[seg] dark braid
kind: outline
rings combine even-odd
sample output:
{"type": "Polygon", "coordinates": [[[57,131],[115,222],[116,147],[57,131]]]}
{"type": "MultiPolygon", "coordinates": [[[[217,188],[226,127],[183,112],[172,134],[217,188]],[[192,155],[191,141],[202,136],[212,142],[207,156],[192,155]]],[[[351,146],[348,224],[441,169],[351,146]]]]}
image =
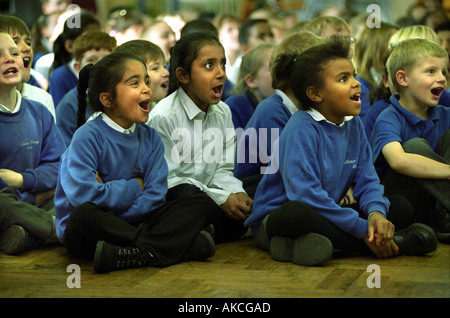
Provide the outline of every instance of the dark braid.
{"type": "Polygon", "coordinates": [[[77,129],[86,122],[87,95],[87,91],[89,82],[89,77],[90,71],[94,65],[93,64],[89,64],[83,67],[79,73],[79,78],[77,88],[78,95],[77,97],[78,101],[77,122],[77,129]]]}

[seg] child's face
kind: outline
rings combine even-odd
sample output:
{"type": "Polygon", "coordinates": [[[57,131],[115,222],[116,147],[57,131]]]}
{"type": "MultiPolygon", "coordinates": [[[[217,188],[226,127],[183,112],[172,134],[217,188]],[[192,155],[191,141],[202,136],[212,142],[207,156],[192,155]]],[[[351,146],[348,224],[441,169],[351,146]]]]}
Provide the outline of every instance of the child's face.
{"type": "Polygon", "coordinates": [[[248,50],[260,44],[265,43],[274,43],[274,37],[269,25],[266,23],[256,23],[249,29],[249,33],[247,49],[248,50]]]}
{"type": "Polygon", "coordinates": [[[407,105],[409,107],[418,106],[419,108],[436,106],[442,93],[445,88],[447,68],[447,59],[435,57],[427,56],[419,59],[410,71],[405,72],[406,86],[403,93],[404,96],[409,96],[409,101],[415,105],[407,105]]]}
{"type": "Polygon", "coordinates": [[[164,22],[160,22],[152,26],[150,30],[146,31],[144,35],[145,39],[150,41],[158,45],[162,50],[165,56],[166,62],[169,63],[170,59],[170,52],[171,48],[175,45],[176,41],[175,34],[168,24],[164,22]]]}
{"type": "Polygon", "coordinates": [[[33,59],[33,51],[31,45],[31,37],[28,35],[16,33],[12,34],[10,34],[10,35],[18,47],[23,60],[24,71],[23,72],[23,82],[25,83],[29,81],[30,79],[30,72],[33,59]]]}
{"type": "Polygon", "coordinates": [[[0,87],[8,86],[12,88],[22,82],[23,74],[23,60],[20,54],[19,49],[13,40],[8,34],[4,33],[0,33],[0,87]]]}
{"type": "Polygon", "coordinates": [[[165,60],[161,59],[156,61],[152,61],[147,64],[147,71],[150,78],[150,88],[153,94],[153,101],[157,103],[158,102],[167,96],[169,84],[169,73],[166,68],[165,60]]]}
{"type": "Polygon", "coordinates": [[[85,66],[92,63],[94,65],[100,60],[104,57],[110,54],[111,54],[111,50],[103,48],[99,50],[95,49],[89,50],[84,53],[82,58],[81,61],[76,61],[74,65],[74,67],[78,72],[85,66]]]}
{"type": "Polygon", "coordinates": [[[146,69],[144,65],[138,61],[134,60],[129,60],[125,68],[125,72],[122,79],[116,87],[116,98],[111,103],[103,101],[104,106],[104,112],[113,120],[122,127],[126,129],[130,127],[134,123],[146,123],[148,120],[151,98],[152,98],[152,93],[149,87],[149,77],[146,69]]]}
{"type": "Polygon", "coordinates": [[[229,21],[224,23],[219,31],[219,37],[221,42],[224,46],[227,52],[228,52],[228,50],[232,51],[236,51],[239,50],[239,42],[238,38],[239,32],[239,23],[235,21],[229,21]]]}
{"type": "Polygon", "coordinates": [[[341,124],[345,116],[358,116],[361,110],[361,103],[360,99],[361,89],[360,83],[354,77],[355,71],[352,63],[350,60],[343,58],[337,58],[337,59],[330,61],[324,75],[324,87],[318,90],[321,99],[317,104],[317,110],[323,114],[326,119],[336,124],[341,124]]]}
{"type": "Polygon", "coordinates": [[[275,91],[272,86],[272,79],[271,77],[269,63],[271,56],[272,51],[270,51],[265,58],[262,67],[257,71],[256,75],[252,84],[254,84],[254,88],[250,87],[252,91],[258,100],[261,101],[275,93],[275,91]]]}
{"type": "Polygon", "coordinates": [[[226,78],[225,69],[226,60],[223,47],[213,44],[208,44],[200,49],[196,58],[192,63],[191,68],[191,73],[186,75],[183,69],[183,75],[178,76],[178,71],[177,76],[187,94],[199,108],[205,111],[210,104],[217,104],[221,99],[226,78]]]}

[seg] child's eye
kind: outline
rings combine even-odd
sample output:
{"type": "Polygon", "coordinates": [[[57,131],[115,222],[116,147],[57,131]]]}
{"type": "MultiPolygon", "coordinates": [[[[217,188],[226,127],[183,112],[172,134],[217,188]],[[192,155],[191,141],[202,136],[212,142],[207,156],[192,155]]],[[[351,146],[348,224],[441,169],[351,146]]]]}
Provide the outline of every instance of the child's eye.
{"type": "Polygon", "coordinates": [[[214,66],[213,65],[212,63],[206,63],[205,66],[205,68],[210,69],[214,66]]]}
{"type": "Polygon", "coordinates": [[[348,80],[347,76],[342,76],[344,77],[341,77],[339,81],[342,82],[347,82],[348,80]]]}

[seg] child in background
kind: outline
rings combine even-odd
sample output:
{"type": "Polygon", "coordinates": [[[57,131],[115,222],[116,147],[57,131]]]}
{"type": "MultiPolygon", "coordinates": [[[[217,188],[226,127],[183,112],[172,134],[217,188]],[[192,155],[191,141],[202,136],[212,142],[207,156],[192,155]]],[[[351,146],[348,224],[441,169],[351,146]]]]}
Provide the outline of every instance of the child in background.
{"type": "Polygon", "coordinates": [[[289,76],[291,69],[290,61],[294,60],[303,51],[311,47],[325,42],[326,41],[310,32],[299,32],[289,36],[276,46],[273,52],[270,63],[270,70],[272,81],[272,86],[275,90],[275,94],[265,99],[259,104],[245,127],[244,136],[237,136],[237,160],[234,172],[236,177],[242,179],[255,176],[261,176],[268,163],[271,154],[273,149],[273,143],[278,137],[286,123],[293,114],[298,111],[299,104],[292,91],[289,76]],[[257,133],[257,140],[248,134],[253,128],[257,133]],[[267,136],[262,136],[259,133],[261,129],[267,132],[267,136]],[[272,132],[278,133],[272,136],[272,132]]]}
{"type": "MultiPolygon", "coordinates": [[[[245,22],[240,26],[238,39],[239,41],[240,51],[241,55],[245,54],[247,52],[252,48],[260,44],[265,43],[274,43],[274,37],[269,24],[267,20],[263,19],[250,19],[245,22]]],[[[233,72],[228,72],[227,75],[232,83],[236,83],[237,81],[242,55],[235,60],[235,66],[233,72]]]]}
{"type": "Polygon", "coordinates": [[[149,125],[155,128],[161,136],[165,147],[165,158],[169,166],[168,183],[168,198],[181,198],[192,193],[204,192],[213,199],[216,204],[213,210],[215,217],[213,224],[215,229],[215,239],[219,242],[238,238],[247,232],[243,222],[251,212],[252,199],[246,194],[241,181],[233,176],[235,141],[235,135],[231,113],[228,106],[221,100],[226,78],[224,49],[215,35],[207,32],[184,34],[172,50],[170,66],[169,96],[158,103],[150,115],[149,125]],[[218,134],[213,139],[205,133],[212,131],[218,134]]]}
{"type": "Polygon", "coordinates": [[[398,30],[398,27],[381,21],[379,28],[371,28],[365,27],[361,33],[355,47],[355,54],[353,59],[358,76],[357,80],[361,83],[362,89],[362,93],[360,97],[362,103],[362,107],[360,116],[364,123],[365,117],[371,106],[370,99],[370,94],[372,90],[382,84],[382,77],[381,73],[383,68],[383,59],[386,54],[390,37],[398,30]]]}
{"type": "Polygon", "coordinates": [[[375,123],[370,141],[373,151],[374,164],[385,188],[385,194],[401,194],[409,200],[414,208],[414,220],[428,223],[433,227],[440,241],[449,242],[450,238],[450,132],[450,109],[438,104],[441,94],[445,90],[448,55],[444,48],[436,42],[418,38],[413,38],[394,45],[387,61],[387,67],[390,79],[394,85],[397,93],[390,98],[391,105],[380,114],[375,123]]]}
{"type": "MultiPolygon", "coordinates": [[[[231,74],[239,70],[240,61],[238,62],[236,61],[241,59],[239,40],[238,39],[239,33],[239,29],[242,23],[241,19],[237,16],[229,14],[221,14],[214,17],[213,23],[217,29],[220,42],[221,42],[224,47],[227,61],[226,68],[227,76],[232,80],[231,74]]],[[[231,83],[234,85],[237,83],[233,82],[231,83]]]]}
{"type": "MultiPolygon", "coordinates": [[[[434,30],[436,33],[439,39],[440,43],[450,56],[450,22],[446,22],[437,26],[434,30]]],[[[449,64],[447,72],[447,90],[449,89],[450,81],[449,82],[450,72],[450,61],[449,64]]]]}
{"type": "Polygon", "coordinates": [[[53,196],[58,174],[60,158],[65,149],[64,144],[51,113],[39,102],[22,98],[16,87],[23,79],[23,59],[17,46],[8,33],[0,31],[0,136],[0,204],[0,250],[7,254],[15,254],[38,247],[44,243],[45,239],[55,237],[55,213],[53,201],[53,196]]]}
{"type": "Polygon", "coordinates": [[[153,95],[151,109],[157,103],[167,96],[169,85],[169,74],[165,60],[165,56],[160,47],[153,43],[145,40],[133,40],[125,43],[116,48],[115,52],[128,53],[139,57],[145,62],[150,81],[150,88],[153,95]]]}
{"type": "Polygon", "coordinates": [[[110,36],[115,37],[118,45],[120,45],[128,41],[133,40],[140,39],[142,35],[144,28],[144,17],[140,13],[132,11],[125,9],[119,9],[111,13],[106,24],[106,30],[110,36]]]}
{"type": "Polygon", "coordinates": [[[210,233],[211,208],[215,203],[205,195],[199,194],[181,200],[166,202],[167,184],[167,165],[164,159],[164,146],[160,137],[155,130],[146,125],[152,95],[149,85],[149,77],[144,63],[137,57],[123,53],[112,53],[93,65],[89,64],[81,70],[79,84],[79,113],[86,111],[86,91],[93,109],[102,113],[94,119],[85,123],[85,116],[79,116],[78,128],[73,137],[71,144],[61,158],[61,167],[55,197],[57,236],[72,255],[94,260],[94,271],[99,272],[146,266],[164,267],[186,260],[204,260],[215,253],[215,245],[210,233]]]}
{"type": "Polygon", "coordinates": [[[168,24],[164,21],[160,20],[155,20],[146,26],[142,34],[142,40],[147,40],[159,46],[162,51],[163,51],[165,59],[165,64],[169,64],[170,60],[170,51],[175,44],[176,40],[175,34],[168,24]]]}
{"type": "MultiPolygon", "coordinates": [[[[99,60],[112,52],[116,47],[116,41],[114,37],[109,36],[106,32],[100,31],[95,31],[84,34],[75,40],[73,53],[74,61],[73,67],[77,74],[78,74],[83,67],[89,64],[96,64],[99,60]]],[[[77,87],[73,87],[68,93],[66,93],[57,106],[56,111],[56,116],[57,124],[66,145],[68,146],[76,129],[78,104],[77,96],[78,94],[77,87]]],[[[92,109],[88,103],[86,114],[86,118],[89,118],[93,113],[92,109]]]]}
{"type": "Polygon", "coordinates": [[[53,96],[53,101],[57,108],[58,104],[65,94],[77,85],[77,79],[78,75],[74,68],[73,47],[74,41],[80,36],[85,33],[100,30],[100,23],[93,14],[86,12],[79,13],[80,28],[73,28],[66,22],[70,21],[71,17],[68,18],[65,23],[63,32],[58,36],[54,43],[54,59],[51,70],[49,80],[49,93],[53,96]]]}
{"type": "Polygon", "coordinates": [[[251,117],[256,107],[261,101],[275,93],[272,87],[272,81],[269,64],[270,60],[275,44],[266,43],[257,46],[249,51],[243,56],[237,83],[231,92],[231,96],[226,99],[225,103],[229,106],[232,113],[232,119],[235,128],[244,128],[251,117]]]}
{"type": "Polygon", "coordinates": [[[394,224],[385,218],[389,210],[389,220],[396,220],[396,226],[401,227],[408,225],[412,209],[402,197],[396,198],[390,202],[383,194],[383,190],[372,163],[370,147],[364,134],[359,114],[361,105],[359,98],[361,92],[360,83],[354,78],[355,72],[349,56],[349,42],[336,39],[325,44],[310,48],[290,63],[292,70],[290,77],[292,89],[303,110],[295,113],[287,123],[279,139],[279,152],[273,153],[270,164],[276,167],[276,173],[264,175],[256,193],[253,212],[244,224],[252,227],[258,246],[269,251],[274,260],[289,261],[301,265],[317,265],[330,259],[334,248],[345,251],[373,254],[380,258],[386,258],[401,254],[422,254],[434,251],[437,245],[436,237],[431,229],[421,224],[410,225],[401,232],[394,233],[394,224]],[[358,204],[346,206],[338,205],[351,185],[354,185],[354,194],[358,204]]]}
{"type": "Polygon", "coordinates": [[[31,67],[33,60],[33,51],[31,45],[31,34],[29,29],[25,22],[18,18],[13,16],[0,16],[0,31],[7,32],[11,36],[18,47],[22,56],[24,68],[23,69],[23,80],[16,88],[21,94],[22,98],[25,98],[37,101],[43,104],[50,112],[55,119],[55,109],[51,95],[43,89],[33,85],[29,84],[31,76],[31,67]]]}

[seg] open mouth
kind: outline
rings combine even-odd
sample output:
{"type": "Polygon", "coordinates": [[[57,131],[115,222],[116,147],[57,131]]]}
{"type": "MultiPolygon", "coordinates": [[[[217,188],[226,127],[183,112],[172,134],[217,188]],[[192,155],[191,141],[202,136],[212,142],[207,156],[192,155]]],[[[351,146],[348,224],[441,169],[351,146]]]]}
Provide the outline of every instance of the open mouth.
{"type": "Polygon", "coordinates": [[[360,101],[360,94],[358,93],[358,94],[353,95],[349,98],[353,101],[358,102],[360,101]]]}
{"type": "Polygon", "coordinates": [[[144,101],[143,101],[139,103],[139,107],[145,112],[149,112],[149,107],[151,100],[149,99],[144,101]]]}
{"type": "Polygon", "coordinates": [[[29,57],[24,57],[23,60],[24,68],[27,68],[25,69],[29,68],[31,62],[31,58],[29,57]]]}
{"type": "Polygon", "coordinates": [[[17,73],[18,73],[18,69],[13,67],[10,68],[8,68],[4,73],[3,71],[3,75],[13,75],[17,73]]]}
{"type": "Polygon", "coordinates": [[[444,89],[443,87],[437,87],[439,88],[435,88],[431,90],[432,95],[435,97],[439,98],[444,89]]]}
{"type": "Polygon", "coordinates": [[[164,82],[159,86],[165,90],[168,89],[169,85],[169,82],[167,81],[165,82],[164,82]]]}
{"type": "Polygon", "coordinates": [[[222,93],[224,86],[225,85],[221,85],[214,87],[212,90],[215,97],[216,98],[221,98],[222,93]]]}

